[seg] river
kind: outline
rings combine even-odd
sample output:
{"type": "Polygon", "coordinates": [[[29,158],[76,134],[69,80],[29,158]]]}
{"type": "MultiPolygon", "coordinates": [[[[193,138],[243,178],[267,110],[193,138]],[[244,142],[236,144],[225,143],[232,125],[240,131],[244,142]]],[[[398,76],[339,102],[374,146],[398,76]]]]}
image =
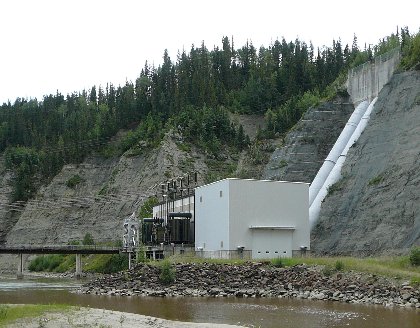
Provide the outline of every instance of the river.
{"type": "Polygon", "coordinates": [[[420,327],[420,311],[415,309],[395,308],[386,308],[382,306],[345,304],[335,302],[313,301],[294,299],[260,298],[165,298],[102,296],[77,294],[71,292],[81,284],[73,279],[27,278],[18,281],[13,277],[0,277],[0,303],[7,304],[29,303],[34,304],[50,304],[57,303],[135,313],[172,320],[195,322],[203,322],[224,323],[242,325],[249,327],[286,327],[365,327],[369,328],[378,327],[394,327],[403,328],[420,327]]]}

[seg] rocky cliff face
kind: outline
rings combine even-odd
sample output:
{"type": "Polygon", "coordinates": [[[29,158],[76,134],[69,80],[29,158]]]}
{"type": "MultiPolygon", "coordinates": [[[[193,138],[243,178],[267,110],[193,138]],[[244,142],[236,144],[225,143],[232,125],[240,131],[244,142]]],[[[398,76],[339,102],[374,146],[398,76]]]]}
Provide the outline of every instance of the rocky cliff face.
{"type": "Polygon", "coordinates": [[[345,125],[348,119],[354,110],[353,104],[349,103],[348,97],[337,97],[333,101],[325,103],[315,108],[311,108],[305,113],[303,117],[285,137],[283,146],[276,149],[273,153],[268,164],[266,166],[262,177],[265,179],[311,183],[320,167],[330,151],[345,125]]]}
{"type": "Polygon", "coordinates": [[[7,232],[13,227],[17,220],[20,212],[14,211],[19,207],[15,208],[11,207],[10,204],[12,200],[12,191],[13,191],[11,186],[13,177],[12,173],[5,168],[3,155],[0,154],[0,244],[4,243],[7,232]]]}
{"type": "Polygon", "coordinates": [[[28,202],[18,217],[16,222],[8,228],[3,238],[6,244],[57,244],[66,243],[73,240],[81,240],[86,233],[90,233],[95,240],[106,241],[114,241],[122,239],[122,229],[123,219],[138,209],[147,198],[155,193],[155,186],[171,176],[176,177],[186,172],[197,171],[201,173],[206,171],[203,156],[194,151],[188,153],[179,149],[176,136],[168,134],[157,149],[145,151],[141,154],[133,156],[127,153],[119,158],[104,158],[98,155],[91,155],[82,164],[66,165],[58,175],[46,186],[40,189],[35,199],[28,202]],[[68,181],[75,176],[80,177],[77,184],[72,187],[68,187],[68,181]]]}
{"type": "Polygon", "coordinates": [[[358,141],[350,150],[342,171],[343,179],[334,185],[322,206],[319,220],[312,233],[311,247],[318,253],[339,254],[359,254],[363,255],[400,253],[405,252],[414,245],[420,245],[420,71],[396,74],[380,93],[368,126],[358,141]]]}

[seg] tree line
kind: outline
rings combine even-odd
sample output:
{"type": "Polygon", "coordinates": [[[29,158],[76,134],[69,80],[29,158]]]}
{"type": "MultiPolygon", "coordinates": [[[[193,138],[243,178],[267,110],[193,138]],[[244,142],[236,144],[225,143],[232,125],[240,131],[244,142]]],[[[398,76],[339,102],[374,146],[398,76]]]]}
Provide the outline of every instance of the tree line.
{"type": "Polygon", "coordinates": [[[44,96],[42,100],[18,98],[13,104],[9,102],[0,106],[0,151],[5,151],[6,165],[15,171],[17,179],[14,199],[27,200],[34,192],[34,179],[47,179],[53,177],[65,163],[81,161],[88,153],[104,144],[121,129],[134,129],[123,142],[122,149],[127,150],[142,139],[156,145],[165,129],[174,128],[180,129],[190,141],[205,147],[217,149],[218,142],[242,149],[249,143],[241,128],[231,123],[227,111],[243,113],[266,113],[269,122],[266,137],[278,132],[283,133],[296,123],[307,108],[318,102],[341,73],[394,45],[411,44],[412,37],[405,28],[399,33],[383,40],[375,47],[359,48],[356,36],[351,46],[343,45],[340,40],[333,42],[332,46],[314,49],[313,45],[297,39],[293,41],[277,40],[268,47],[255,48],[251,41],[236,50],[232,39],[222,37],[221,47],[216,46],[210,51],[203,42],[199,47],[193,45],[189,52],[181,51],[174,62],[164,50],[162,64],[157,67],[150,66],[147,62],[135,82],[127,81],[125,85],[116,87],[112,83],[65,95],[58,92],[44,96]]]}

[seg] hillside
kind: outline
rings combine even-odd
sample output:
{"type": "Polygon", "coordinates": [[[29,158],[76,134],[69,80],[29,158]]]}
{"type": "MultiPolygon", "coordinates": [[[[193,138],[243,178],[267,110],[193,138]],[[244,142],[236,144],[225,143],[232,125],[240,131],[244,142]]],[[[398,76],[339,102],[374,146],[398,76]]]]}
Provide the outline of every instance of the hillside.
{"type": "Polygon", "coordinates": [[[179,149],[176,143],[178,136],[168,134],[161,143],[160,147],[147,151],[140,155],[132,156],[129,151],[120,157],[105,158],[95,153],[89,156],[81,164],[67,165],[54,177],[50,183],[39,190],[35,198],[25,206],[16,223],[3,238],[7,244],[36,244],[45,243],[58,244],[83,239],[84,234],[89,233],[93,236],[94,240],[105,242],[114,242],[121,239],[123,220],[133,212],[138,210],[144,201],[155,193],[156,184],[164,181],[171,176],[178,176],[186,172],[195,171],[200,172],[199,183],[203,183],[203,178],[207,169],[203,156],[194,151],[188,153],[179,149]],[[73,186],[69,186],[70,179],[76,176],[80,177],[77,184],[73,186]]]}
{"type": "Polygon", "coordinates": [[[350,149],[342,173],[344,178],[336,184],[322,205],[320,219],[313,230],[311,244],[315,253],[328,254],[350,254],[357,255],[390,254],[406,252],[414,245],[420,245],[420,94],[420,71],[412,71],[393,75],[391,80],[381,91],[369,124],[357,143],[350,149]]]}
{"type": "Polygon", "coordinates": [[[349,101],[348,96],[342,97],[337,96],[333,101],[326,102],[317,107],[310,108],[284,139],[283,145],[275,149],[263,171],[262,178],[267,179],[289,181],[295,181],[311,183],[316,174],[338,137],[355,107],[349,101]]]}
{"type": "MultiPolygon", "coordinates": [[[[109,86],[64,96],[60,94],[46,96],[42,101],[21,99],[1,106],[0,127],[0,244],[65,243],[81,239],[89,232],[96,241],[113,242],[120,240],[123,219],[140,208],[144,201],[156,192],[155,187],[170,178],[194,171],[199,173],[198,185],[227,177],[254,178],[311,182],[341,131],[354,107],[341,89],[347,69],[372,57],[371,50],[362,52],[355,48],[345,54],[337,42],[331,51],[319,53],[315,62],[305,44],[278,42],[266,49],[260,49],[262,56],[249,44],[233,52],[227,39],[223,39],[226,47],[209,52],[205,47],[193,49],[173,64],[168,56],[158,68],[145,66],[135,84],[131,82],[122,87],[109,86]],[[199,60],[208,63],[213,62],[210,76],[219,76],[218,80],[205,78],[210,68],[200,66],[193,72],[187,69],[199,60]],[[335,96],[334,100],[314,106],[324,99],[335,96]],[[309,65],[308,76],[298,74],[309,65]]],[[[320,220],[313,233],[312,248],[319,253],[365,253],[403,252],[419,241],[418,173],[419,161],[419,72],[398,73],[382,90],[370,124],[360,140],[351,150],[344,171],[344,179],[333,187],[323,206],[320,220]]],[[[417,57],[414,52],[409,64],[403,57],[404,68],[413,67],[417,57]]]]}

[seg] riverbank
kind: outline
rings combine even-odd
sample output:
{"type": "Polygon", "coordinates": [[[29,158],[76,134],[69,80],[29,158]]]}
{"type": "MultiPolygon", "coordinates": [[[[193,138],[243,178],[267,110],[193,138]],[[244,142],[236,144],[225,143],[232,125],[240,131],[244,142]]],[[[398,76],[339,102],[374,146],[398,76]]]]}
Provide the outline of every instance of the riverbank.
{"type": "MultiPolygon", "coordinates": [[[[71,307],[68,311],[62,312],[47,311],[40,316],[18,319],[14,322],[5,326],[11,328],[23,327],[28,328],[36,328],[40,327],[49,328],[54,328],[59,327],[64,328],[85,327],[83,328],[96,327],[109,328],[114,327],[129,328],[133,327],[144,328],[157,327],[180,328],[184,327],[197,328],[232,328],[240,326],[223,324],[207,323],[202,323],[180,322],[162,319],[153,317],[130,313],[115,311],[100,309],[71,307]]],[[[10,305],[10,307],[15,306],[20,306],[25,307],[25,305],[10,305]]]]}
{"type": "Polygon", "coordinates": [[[411,286],[409,282],[398,282],[392,279],[371,274],[349,271],[337,271],[321,266],[311,266],[303,264],[284,268],[275,267],[269,263],[248,262],[241,264],[189,263],[172,264],[172,268],[175,272],[174,281],[167,284],[163,283],[159,277],[161,273],[161,267],[154,264],[140,264],[131,270],[99,278],[92,281],[82,286],[78,291],[80,293],[100,295],[173,297],[178,296],[203,297],[261,297],[294,298],[352,303],[357,304],[376,304],[390,307],[394,306],[420,309],[420,286],[411,286]]]}

